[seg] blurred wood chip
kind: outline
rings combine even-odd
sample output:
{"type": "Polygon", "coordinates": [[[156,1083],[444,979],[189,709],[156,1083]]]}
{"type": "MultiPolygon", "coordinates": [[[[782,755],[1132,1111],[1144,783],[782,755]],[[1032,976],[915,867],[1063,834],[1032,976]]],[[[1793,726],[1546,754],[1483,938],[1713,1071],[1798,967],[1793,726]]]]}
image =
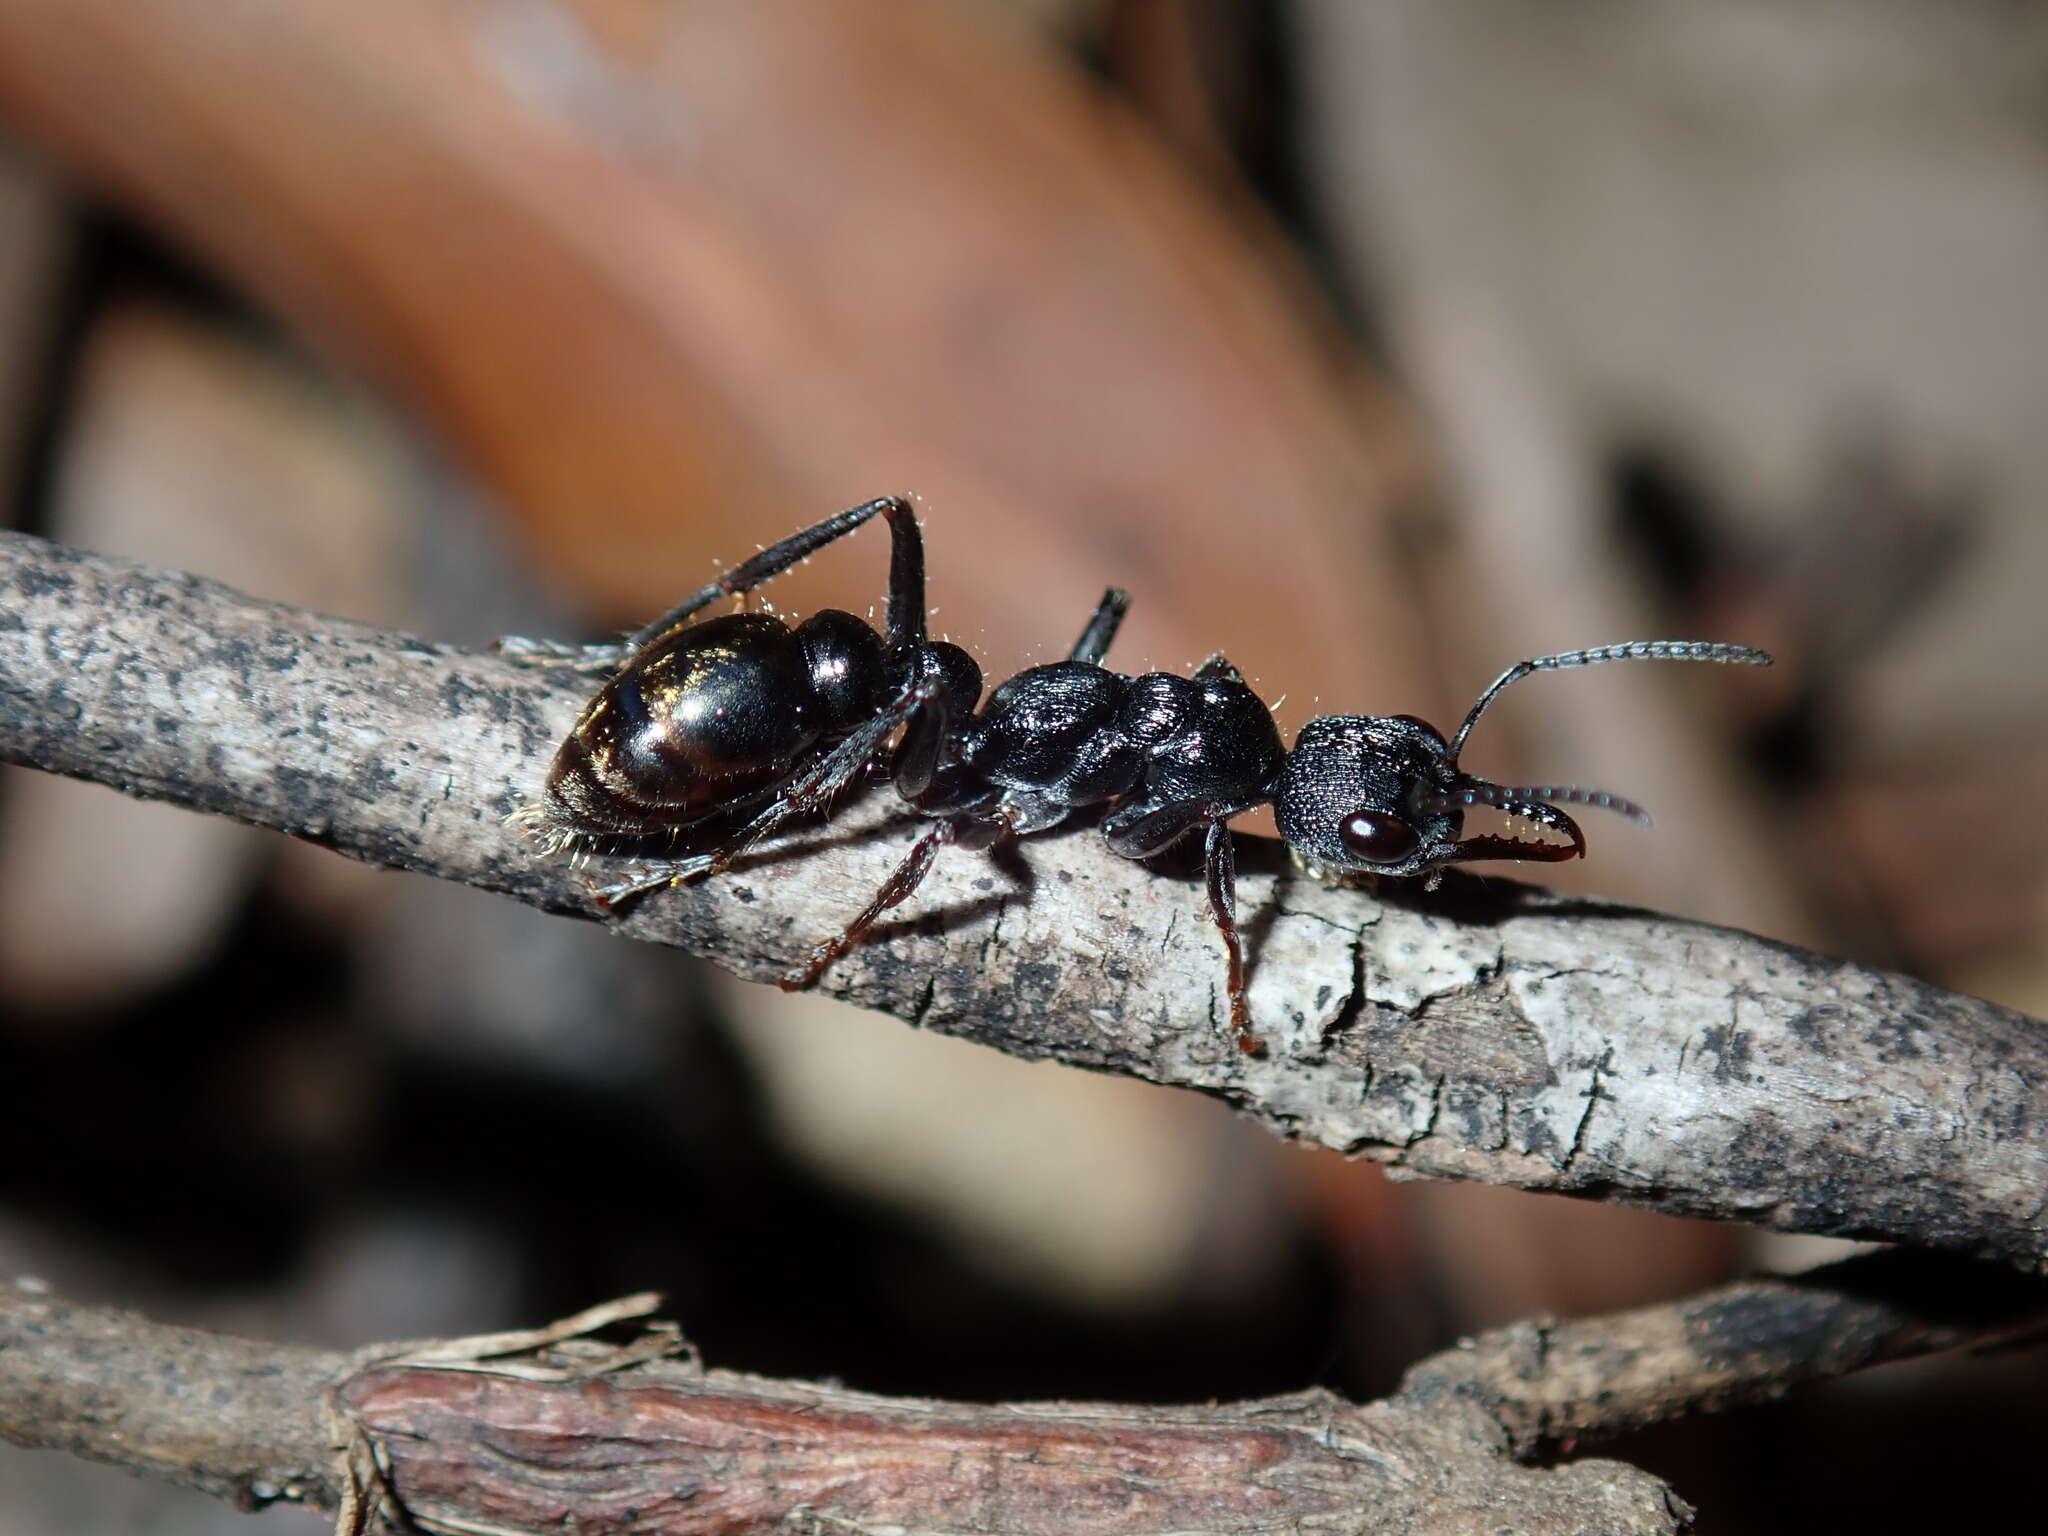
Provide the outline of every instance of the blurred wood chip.
{"type": "MultiPolygon", "coordinates": [[[[896,0],[716,0],[660,8],[623,0],[368,0],[346,6],[250,6],[222,0],[13,0],[0,7],[0,109],[82,171],[151,211],[304,328],[399,389],[498,490],[560,576],[612,617],[643,616],[719,556],[732,560],[825,510],[897,488],[929,498],[939,620],[1007,669],[1023,644],[1063,645],[1108,580],[1140,594],[1124,657],[1180,667],[1221,646],[1273,692],[1391,696],[1386,708],[1422,707],[1410,609],[1376,541],[1386,491],[1360,399],[1289,287],[1140,126],[1038,39],[970,9],[896,0]]],[[[857,604],[843,568],[830,576],[832,601],[857,604]]],[[[814,604],[798,576],[777,599],[814,604]]]]}

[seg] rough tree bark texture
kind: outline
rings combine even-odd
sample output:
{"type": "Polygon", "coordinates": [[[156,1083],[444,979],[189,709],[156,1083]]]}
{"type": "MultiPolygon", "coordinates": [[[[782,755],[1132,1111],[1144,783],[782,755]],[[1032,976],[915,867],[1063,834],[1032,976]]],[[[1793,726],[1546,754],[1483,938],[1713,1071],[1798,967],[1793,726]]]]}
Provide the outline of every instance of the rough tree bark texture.
{"type": "MultiPolygon", "coordinates": [[[[1048,1057],[1218,1094],[1278,1131],[1384,1161],[1400,1172],[1479,1179],[1810,1232],[1890,1238],[2037,1266],[2048,1252],[2048,1032],[2012,1011],[1740,933],[1543,893],[1498,878],[1452,880],[1438,896],[1328,888],[1288,871],[1276,845],[1246,841],[1239,862],[1255,1021],[1272,1048],[1262,1061],[1232,1048],[1222,1000],[1223,958],[1195,878],[1114,858],[1087,829],[1031,840],[997,858],[950,853],[896,925],[832,969],[824,989],[922,1025],[1030,1057],[1048,1057]]],[[[290,832],[373,862],[463,881],[556,911],[599,915],[580,873],[535,853],[504,818],[532,797],[591,683],[245,598],[202,580],[0,534],[0,757],[290,832]]],[[[865,903],[911,836],[889,795],[879,794],[702,887],[657,895],[614,924],[625,936],[677,944],[754,979],[778,973],[865,903]]]]}
{"type": "Polygon", "coordinates": [[[1358,1407],[1319,1391],[1260,1402],[1164,1409],[1062,1404],[985,1406],[890,1398],[723,1372],[576,1341],[533,1353],[511,1337],[343,1353],[262,1347],[0,1286],[0,1435],[25,1445],[63,1448],[225,1495],[250,1508],[282,1497],[329,1509],[346,1504],[349,1482],[382,1467],[385,1497],[429,1533],[560,1531],[648,1536],[805,1530],[1130,1536],[1192,1531],[1475,1536],[1509,1527],[1532,1536],[1647,1536],[1684,1530],[1691,1511],[1655,1477],[1608,1460],[1529,1468],[1515,1458],[1693,1409],[1769,1397],[1796,1383],[1997,1335],[2043,1314],[2048,1286],[2006,1269],[1924,1254],[1883,1252],[1789,1279],[1745,1282],[1672,1303],[1562,1325],[1516,1324],[1419,1363],[1392,1398],[1358,1407]]]}

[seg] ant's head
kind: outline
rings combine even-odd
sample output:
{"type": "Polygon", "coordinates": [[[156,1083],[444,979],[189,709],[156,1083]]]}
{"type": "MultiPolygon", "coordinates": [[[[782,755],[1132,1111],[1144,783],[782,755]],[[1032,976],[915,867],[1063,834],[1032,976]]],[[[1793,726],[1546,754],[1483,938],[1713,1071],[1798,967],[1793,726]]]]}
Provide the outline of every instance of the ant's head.
{"type": "Polygon", "coordinates": [[[1433,726],[1412,717],[1326,717],[1314,719],[1302,728],[1279,776],[1274,801],[1279,832],[1293,850],[1325,870],[1398,876],[1422,874],[1440,864],[1454,848],[1462,822],[1462,808],[1448,792],[1459,778],[1447,741],[1433,726]]]}
{"type": "Polygon", "coordinates": [[[1584,856],[1586,844],[1579,826],[1559,805],[1596,805],[1647,824],[1649,816],[1632,802],[1607,792],[1566,786],[1503,785],[1462,772],[1455,757],[1466,731],[1448,741],[1429,724],[1410,716],[1387,717],[1322,717],[1304,726],[1281,772],[1274,797],[1277,824],[1288,845],[1311,863],[1334,873],[1397,876],[1431,875],[1443,865],[1479,859],[1510,859],[1555,862],[1584,856]],[[1535,839],[1489,835],[1460,840],[1464,809],[1487,805],[1562,837],[1535,839]]]}
{"type": "Polygon", "coordinates": [[[1755,648],[1719,642],[1645,640],[1527,659],[1504,671],[1480,696],[1448,742],[1435,728],[1413,717],[1321,717],[1302,728],[1274,786],[1275,819],[1287,844],[1309,861],[1333,872],[1398,876],[1429,875],[1445,864],[1480,859],[1515,859],[1554,862],[1584,855],[1584,835],[1560,805],[1593,805],[1647,824],[1648,815],[1630,801],[1603,791],[1564,786],[1501,785],[1463,772],[1458,765],[1464,743],[1486,709],[1507,687],[1537,671],[1567,669],[1621,660],[1681,660],[1768,666],[1772,658],[1755,648]],[[1530,839],[1492,835],[1458,839],[1466,806],[1489,805],[1566,839],[1530,839]]]}

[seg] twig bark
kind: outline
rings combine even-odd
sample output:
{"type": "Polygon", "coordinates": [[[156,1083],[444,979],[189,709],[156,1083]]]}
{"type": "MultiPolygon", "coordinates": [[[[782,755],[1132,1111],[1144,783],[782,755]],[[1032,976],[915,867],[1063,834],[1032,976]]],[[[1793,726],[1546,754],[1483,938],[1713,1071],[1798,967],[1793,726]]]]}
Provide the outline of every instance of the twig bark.
{"type": "MultiPolygon", "coordinates": [[[[1239,862],[1255,1021],[1273,1049],[1251,1062],[1232,1047],[1221,1001],[1222,953],[1191,874],[1116,859],[1086,829],[1029,840],[1001,857],[949,855],[897,925],[832,969],[825,991],[1026,1057],[1047,1057],[1218,1094],[1274,1129],[1428,1176],[1464,1177],[1803,1231],[1892,1239],[2039,1266],[2048,1250],[2048,1030],[2021,1015],[1926,985],[1725,930],[1484,878],[1450,882],[1438,896],[1328,888],[1289,871],[1275,844],[1244,839],[1239,862]]],[[[504,819],[533,796],[590,683],[246,598],[196,578],[0,534],[0,757],[275,828],[375,863],[465,882],[559,912],[600,916],[580,874],[535,852],[504,819]]],[[[754,979],[779,973],[871,896],[911,835],[889,795],[876,794],[720,879],[650,899],[613,924],[625,936],[679,945],[754,979]]]]}
{"type": "Polygon", "coordinates": [[[1397,1400],[1421,1404],[1448,1396],[1479,1404],[1506,1433],[1518,1456],[1558,1450],[1677,1417],[1777,1397],[1798,1384],[1845,1375],[1872,1366],[1996,1339],[2048,1318],[2048,1282],[1990,1265],[1970,1266],[1946,1256],[1900,1249],[1865,1254],[1795,1276],[1738,1282],[1676,1301],[1588,1319],[1515,1323],[1420,1362],[1405,1375],[1397,1400]]]}
{"type": "Polygon", "coordinates": [[[0,1437],[21,1446],[62,1450],[229,1499],[247,1510],[281,1498],[333,1509],[342,1498],[333,1436],[321,1408],[343,1358],[330,1351],[292,1348],[156,1324],[128,1312],[70,1305],[27,1283],[0,1283],[0,1437]]]}
{"type": "Polygon", "coordinates": [[[1685,1412],[1754,1399],[1870,1364],[1997,1337],[2048,1313],[2048,1283],[1944,1256],[1881,1253],[1791,1279],[1752,1281],[1661,1306],[1561,1325],[1518,1324],[1419,1363],[1394,1397],[1360,1407],[1323,1393],[1191,1409],[1058,1404],[986,1406],[890,1398],[724,1372],[540,1332],[530,1352],[516,1336],[341,1353],[259,1346],[0,1286],[0,1437],[69,1450],[224,1495],[248,1508],[283,1498],[326,1508],[392,1506],[426,1532],[682,1533],[811,1530],[1144,1536],[1168,1532],[1450,1533],[1496,1529],[1504,1509],[1527,1534],[1682,1531],[1691,1513],[1661,1481],[1616,1462],[1588,1459],[1545,1470],[1521,1464],[1532,1453],[1685,1412]]]}

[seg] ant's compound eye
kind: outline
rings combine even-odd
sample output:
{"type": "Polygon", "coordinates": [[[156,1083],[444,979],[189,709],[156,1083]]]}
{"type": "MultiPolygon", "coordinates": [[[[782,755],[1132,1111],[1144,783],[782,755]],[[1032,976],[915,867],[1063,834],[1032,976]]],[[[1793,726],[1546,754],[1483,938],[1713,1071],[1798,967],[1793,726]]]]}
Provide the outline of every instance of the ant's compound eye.
{"type": "Polygon", "coordinates": [[[1396,817],[1384,813],[1358,812],[1345,818],[1338,827],[1340,840],[1353,855],[1368,862],[1388,864],[1401,863],[1416,850],[1420,841],[1418,834],[1410,825],[1396,817]]]}

